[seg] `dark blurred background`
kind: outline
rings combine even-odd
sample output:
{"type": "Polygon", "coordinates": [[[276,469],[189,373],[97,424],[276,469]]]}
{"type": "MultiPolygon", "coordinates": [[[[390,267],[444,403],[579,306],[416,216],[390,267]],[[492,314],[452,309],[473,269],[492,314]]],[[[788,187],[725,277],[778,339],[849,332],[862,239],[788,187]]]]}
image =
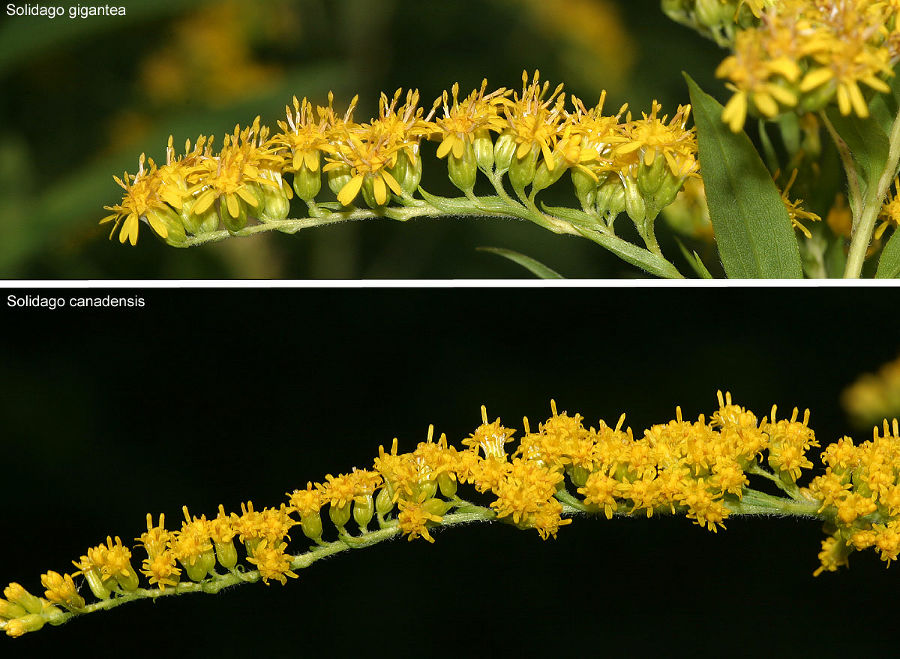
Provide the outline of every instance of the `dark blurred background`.
{"type": "MultiPolygon", "coordinates": [[[[4,350],[0,365],[4,505],[0,509],[2,577],[38,591],[40,572],[73,570],[69,562],[112,533],[128,543],[142,532],[147,511],[177,522],[183,504],[198,516],[251,499],[259,506],[278,505],[285,492],[356,466],[370,466],[379,446],[398,436],[405,451],[424,439],[429,422],[457,443],[480,423],[479,406],[521,431],[523,414],[535,424],[548,416],[551,397],[562,409],[614,423],[621,411],[636,431],[671,418],[678,403],[688,418],[713,412],[719,387],[763,417],[775,402],[784,416],[795,406],[812,409],[812,425],[823,445],[852,431],[837,402],[842,387],[896,354],[896,343],[860,337],[900,324],[892,289],[494,289],[464,290],[112,290],[113,295],[142,295],[147,307],[135,311],[10,310],[4,291],[0,325],[4,350]]],[[[61,648],[94,647],[101,655],[248,656],[458,656],[736,656],[759,652],[768,655],[875,656],[888,640],[895,647],[897,574],[870,552],[853,555],[850,569],[813,578],[822,535],[819,523],[786,519],[733,519],[716,535],[678,518],[577,520],[552,541],[499,524],[439,532],[436,544],[400,540],[316,564],[286,586],[250,585],[212,597],[197,595],[131,604],[13,641],[1,640],[4,656],[57,656],[61,648]]],[[[292,546],[304,547],[299,531],[292,546]]]]}
{"type": "MultiPolygon", "coordinates": [[[[416,221],[403,225],[386,220],[308,231],[296,236],[268,235],[183,251],[168,247],[145,229],[136,249],[107,241],[108,227],[96,224],[122,196],[111,176],[135,171],[140,153],[163,161],[167,136],[174,133],[176,146],[201,133],[220,136],[258,115],[273,128],[293,94],[322,103],[331,88],[341,109],[356,92],[360,93],[359,121],[375,113],[379,91],[419,87],[425,107],[457,80],[466,91],[487,77],[492,86],[520,87],[522,70],[539,68],[545,80],[565,82],[568,91],[593,104],[605,88],[611,112],[627,101],[639,113],[658,98],[670,114],[688,97],[680,71],[687,70],[711,92],[723,91],[712,75],[723,54],[717,47],[665,18],[655,0],[194,0],[122,0],[127,16],[89,19],[18,17],[0,19],[0,278],[383,278],[518,277],[531,275],[499,257],[475,250],[478,246],[503,247],[523,252],[572,277],[636,276],[637,271],[588,241],[560,237],[522,222],[416,221]]],[[[442,163],[427,145],[425,185],[434,192],[453,194],[442,163]]],[[[575,204],[568,180],[560,182],[550,203],[575,204]]],[[[679,250],[668,232],[661,231],[664,251],[680,264],[679,250]]]]}

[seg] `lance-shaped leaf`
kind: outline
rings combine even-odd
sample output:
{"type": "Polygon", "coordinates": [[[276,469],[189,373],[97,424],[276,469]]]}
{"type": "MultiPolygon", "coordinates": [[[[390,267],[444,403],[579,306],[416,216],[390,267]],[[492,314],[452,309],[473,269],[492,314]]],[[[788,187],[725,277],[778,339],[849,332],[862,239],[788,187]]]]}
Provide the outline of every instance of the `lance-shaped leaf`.
{"type": "Polygon", "coordinates": [[[790,219],[779,192],[763,162],[745,133],[734,134],[721,120],[722,106],[685,74],[690,90],[698,132],[700,165],[705,186],[709,210],[721,259],[727,275],[732,278],[803,278],[799,250],[790,219]]]}

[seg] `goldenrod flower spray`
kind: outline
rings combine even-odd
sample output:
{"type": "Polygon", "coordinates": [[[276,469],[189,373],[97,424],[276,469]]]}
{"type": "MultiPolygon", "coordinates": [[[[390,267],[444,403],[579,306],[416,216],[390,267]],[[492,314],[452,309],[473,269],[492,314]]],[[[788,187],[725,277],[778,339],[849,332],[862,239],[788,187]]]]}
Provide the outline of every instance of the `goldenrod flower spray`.
{"type": "Polygon", "coordinates": [[[381,446],[370,468],[357,468],[289,492],[284,503],[258,510],[249,501],[230,514],[220,505],[215,516],[194,515],[184,506],[183,520],[169,528],[164,515],[146,515],[146,527],[131,542],[110,536],[73,562],[73,573],[46,572],[39,577],[42,594],[34,594],[16,581],[6,587],[0,600],[0,629],[14,637],[132,601],[192,593],[217,593],[226,587],[256,582],[285,584],[320,559],[351,549],[363,548],[397,537],[435,542],[435,531],[466,523],[497,522],[536,532],[546,541],[576,518],[631,516],[678,515],[716,533],[733,515],[778,515],[822,520],[826,534],[815,575],[846,565],[851,552],[873,547],[888,564],[900,555],[900,428],[897,421],[875,430],[872,440],[857,445],[847,436],[823,449],[824,472],[802,487],[803,474],[814,467],[806,453],[819,445],[809,423],[809,412],[779,419],[776,407],[762,420],[720,392],[718,407],[709,419],[685,420],[679,407],[673,420],[648,428],[637,438],[622,416],[615,423],[586,427],[582,415],[559,412],[551,402],[551,417],[534,428],[526,417],[520,431],[504,426],[499,419],[491,422],[483,406],[481,424],[456,447],[429,428],[427,438],[411,452],[401,453],[396,438],[388,450],[381,446]],[[752,480],[778,489],[777,496],[751,486],[752,480]]]}
{"type": "MultiPolygon", "coordinates": [[[[136,243],[141,222],[171,245],[186,247],[274,230],[290,233],[340,222],[385,218],[401,221],[422,217],[520,218],[558,234],[587,238],[642,270],[657,277],[682,278],[686,271],[662,251],[655,220],[663,210],[678,232],[713,236],[727,277],[861,277],[866,259],[881,253],[874,275],[900,277],[900,243],[881,246],[886,231],[897,224],[896,194],[890,190],[900,168],[900,88],[895,69],[900,61],[900,29],[897,3],[880,0],[661,0],[663,12],[730,50],[715,70],[730,95],[724,107],[690,81],[691,103],[667,112],[655,101],[639,116],[625,107],[606,109],[606,93],[587,103],[533,74],[523,73],[521,89],[489,89],[487,81],[467,94],[455,83],[428,107],[415,89],[380,95],[377,117],[357,119],[357,97],[337,111],[332,94],[324,107],[294,97],[276,132],[256,120],[226,136],[218,150],[207,135],[177,151],[171,138],[163,165],[142,154],[136,171],[117,180],[126,193],[105,219],[122,242],[136,243]],[[838,190],[809,210],[797,199],[834,182],[824,167],[829,148],[838,155],[846,180],[846,212],[838,190]],[[442,198],[420,185],[431,154],[446,161],[446,174],[461,196],[442,198]],[[568,179],[577,204],[549,206],[545,191],[568,179]],[[635,227],[636,239],[614,223],[624,213],[635,227]],[[742,131],[750,116],[758,120],[754,141],[742,131]],[[290,218],[294,195],[306,212],[290,218]],[[811,229],[809,224],[827,216],[836,220],[811,229]]],[[[701,257],[679,242],[684,261],[699,277],[713,277],[701,257]]],[[[523,255],[497,250],[540,276],[558,276],[553,270],[523,255]]]]}
{"type": "Polygon", "coordinates": [[[677,278],[682,276],[662,254],[653,227],[660,210],[672,203],[685,181],[698,175],[696,135],[688,126],[690,106],[680,106],[670,119],[654,100],[651,112],[634,118],[625,105],[612,115],[604,115],[605,91],[595,106],[588,108],[581,99],[566,96],[560,83],[552,89],[536,70],[533,75],[523,74],[521,92],[500,88],[488,92],[487,81],[461,99],[458,84],[441,94],[426,114],[417,90],[380,96],[378,116],[361,122],[355,119],[358,98],[354,97],[343,112],[336,111],[331,93],[326,106],[315,106],[307,99],[294,98],[275,134],[257,119],[248,127],[237,126],[216,151],[213,138],[201,136],[178,154],[170,137],[164,165],[141,155],[137,173],[115,178],[125,192],[123,198],[101,222],[111,222],[121,242],[136,244],[141,222],[171,245],[186,247],[274,230],[291,233],[310,227],[377,218],[405,221],[422,216],[511,217],[529,221],[553,232],[587,238],[656,275],[677,278]],[[421,187],[425,141],[437,142],[436,157],[446,160],[448,178],[464,195],[453,199],[432,195],[421,187]],[[538,195],[561,179],[568,172],[580,207],[554,209],[538,202],[538,195]],[[618,236],[613,221],[626,211],[645,244],[640,248],[618,236]],[[288,218],[294,195],[306,205],[307,217],[288,218]],[[475,186],[482,178],[494,194],[478,196],[475,186]],[[328,201],[326,186],[337,201],[328,201]]]}

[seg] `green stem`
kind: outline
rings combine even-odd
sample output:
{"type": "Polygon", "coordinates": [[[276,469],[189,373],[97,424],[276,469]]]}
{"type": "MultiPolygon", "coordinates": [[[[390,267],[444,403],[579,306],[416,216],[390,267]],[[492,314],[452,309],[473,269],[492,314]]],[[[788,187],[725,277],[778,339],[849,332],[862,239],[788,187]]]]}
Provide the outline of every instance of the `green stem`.
{"type": "Polygon", "coordinates": [[[900,112],[893,121],[889,139],[889,148],[887,160],[876,185],[868,185],[860,216],[854,216],[854,230],[845,270],[844,278],[860,278],[861,272],[865,258],[884,199],[896,174],[900,157],[900,112]]]}
{"type": "Polygon", "coordinates": [[[741,500],[727,502],[728,507],[734,514],[745,515],[770,515],[791,516],[811,518],[819,518],[820,501],[801,499],[796,500],[773,496],[760,491],[744,487],[741,500]]]}
{"type": "Polygon", "coordinates": [[[761,467],[758,463],[754,462],[752,466],[748,468],[747,473],[761,476],[771,481],[780,489],[787,494],[794,500],[803,500],[799,493],[799,489],[795,484],[791,487],[774,474],[761,467]]]}

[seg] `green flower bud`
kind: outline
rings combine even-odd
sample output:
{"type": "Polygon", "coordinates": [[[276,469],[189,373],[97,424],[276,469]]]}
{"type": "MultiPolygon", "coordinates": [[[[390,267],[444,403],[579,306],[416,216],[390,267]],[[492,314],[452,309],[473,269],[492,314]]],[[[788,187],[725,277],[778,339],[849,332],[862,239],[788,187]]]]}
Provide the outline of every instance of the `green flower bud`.
{"type": "Polygon", "coordinates": [[[115,574],[115,580],[122,589],[128,592],[136,590],[140,583],[139,578],[132,566],[129,564],[127,567],[127,572],[125,575],[119,574],[115,574]]]}
{"type": "Polygon", "coordinates": [[[577,197],[583,209],[587,210],[592,207],[596,200],[599,183],[589,174],[581,168],[578,167],[570,169],[573,186],[577,197]]]}
{"type": "Polygon", "coordinates": [[[343,506],[335,506],[333,503],[329,505],[329,516],[331,520],[336,526],[340,528],[344,527],[349,520],[351,515],[351,503],[348,503],[343,506]]]}
{"type": "Polygon", "coordinates": [[[550,170],[545,159],[538,166],[532,184],[532,191],[535,192],[542,190],[556,183],[563,174],[568,168],[563,161],[562,157],[554,153],[554,169],[550,170]]]}
{"type": "MultiPolygon", "coordinates": [[[[180,560],[181,564],[183,565],[188,576],[192,581],[199,582],[206,578],[208,571],[207,563],[203,560],[202,556],[195,556],[193,562],[180,560]]],[[[248,548],[248,555],[250,552],[248,548]]]]}
{"type": "Polygon", "coordinates": [[[280,174],[275,173],[274,175],[277,179],[278,187],[266,185],[261,185],[260,189],[262,193],[262,201],[257,210],[257,217],[264,222],[279,221],[284,219],[289,215],[290,209],[290,201],[287,193],[282,187],[282,182],[280,174]]]}
{"type": "Polygon", "coordinates": [[[329,170],[327,173],[328,186],[336,196],[352,178],[351,171],[347,165],[329,170]]]}
{"type": "Polygon", "coordinates": [[[583,487],[586,483],[590,472],[583,467],[575,466],[567,470],[569,476],[573,484],[578,487],[583,487]]]}
{"type": "Polygon", "coordinates": [[[220,210],[220,216],[227,229],[232,232],[238,231],[247,225],[247,205],[243,200],[237,199],[237,206],[238,212],[237,216],[232,216],[223,197],[218,202],[220,210]]]}
{"type": "Polygon", "coordinates": [[[417,153],[414,161],[412,162],[404,149],[398,155],[397,162],[394,167],[388,170],[388,173],[392,175],[397,181],[403,191],[411,195],[417,190],[422,176],[422,157],[417,153]]]}
{"type": "Polygon", "coordinates": [[[441,494],[446,497],[453,497],[456,493],[458,484],[456,479],[446,472],[442,472],[438,477],[437,481],[441,494]]]}
{"type": "Polygon", "coordinates": [[[667,175],[663,180],[660,186],[653,196],[653,205],[660,210],[672,204],[683,187],[685,178],[676,177],[667,169],[667,175]]]}
{"type": "Polygon", "coordinates": [[[206,572],[206,574],[211,574],[214,570],[216,562],[216,556],[213,547],[203,552],[200,557],[199,561],[206,572]]]}
{"type": "Polygon", "coordinates": [[[540,149],[537,145],[533,145],[530,151],[523,158],[514,157],[511,162],[509,168],[509,179],[514,189],[520,190],[533,182],[536,173],[537,161],[540,153],[540,149]]]}
{"type": "Polygon", "coordinates": [[[497,171],[502,173],[508,170],[518,145],[510,133],[503,133],[497,139],[494,145],[494,150],[493,155],[497,171]]]}
{"type": "Polygon", "coordinates": [[[154,208],[147,211],[147,218],[151,225],[156,224],[161,224],[166,228],[167,234],[164,240],[169,244],[175,246],[182,244],[186,240],[185,227],[179,214],[167,205],[162,208],[154,208]]]}
{"type": "Polygon", "coordinates": [[[95,597],[102,600],[108,599],[110,595],[110,590],[101,578],[99,571],[95,568],[92,568],[82,573],[95,597]]]}
{"type": "Polygon", "coordinates": [[[715,27],[732,21],[735,14],[736,6],[732,3],[725,0],[696,0],[695,9],[697,17],[701,24],[707,27],[715,27]]]}
{"type": "MultiPolygon", "coordinates": [[[[361,190],[363,199],[370,208],[377,208],[382,206],[376,202],[374,191],[374,176],[370,175],[366,175],[363,180],[361,190]]],[[[390,194],[388,191],[388,202],[390,199],[390,194]]]]}
{"type": "Polygon", "coordinates": [[[659,188],[662,184],[665,178],[670,175],[670,171],[664,158],[658,155],[654,158],[653,165],[647,166],[642,158],[638,171],[636,182],[639,190],[643,196],[648,197],[652,196],[659,188]]]}
{"type": "Polygon", "coordinates": [[[377,493],[375,501],[376,510],[380,516],[388,515],[393,508],[392,495],[390,490],[390,486],[387,484],[377,493]]]}
{"type": "Polygon", "coordinates": [[[319,512],[301,515],[301,529],[306,537],[314,541],[316,541],[321,538],[323,531],[322,521],[319,512]]]}
{"type": "Polygon", "coordinates": [[[193,212],[193,208],[196,202],[196,196],[185,200],[181,208],[180,217],[184,227],[190,234],[197,235],[212,232],[217,230],[219,226],[219,217],[216,203],[212,204],[206,212],[199,215],[193,212]]]}
{"type": "Polygon", "coordinates": [[[225,542],[214,542],[216,556],[220,565],[226,569],[231,570],[236,566],[238,558],[237,551],[232,539],[225,542]]]}
{"type": "Polygon", "coordinates": [[[293,188],[298,197],[305,202],[312,202],[321,190],[321,170],[311,171],[304,163],[298,172],[294,173],[293,184],[293,188]]]}
{"type": "Polygon", "coordinates": [[[629,177],[624,177],[623,180],[625,187],[625,209],[629,216],[636,225],[642,225],[647,217],[647,209],[645,201],[641,194],[634,180],[629,177]]]}
{"type": "Polygon", "coordinates": [[[366,495],[362,501],[355,501],[353,507],[353,518],[359,526],[361,531],[365,531],[375,512],[375,504],[371,495],[366,495]]]}
{"type": "Polygon", "coordinates": [[[419,495],[424,494],[424,498],[429,499],[435,496],[437,492],[437,482],[434,480],[427,480],[419,483],[419,495]]]}
{"type": "Polygon", "coordinates": [[[441,516],[445,514],[450,508],[452,504],[441,499],[432,498],[425,501],[422,506],[425,511],[431,514],[441,516]]]}
{"type": "Polygon", "coordinates": [[[477,166],[484,171],[490,171],[494,165],[494,145],[489,131],[483,128],[476,131],[474,137],[473,147],[477,166]]]}
{"type": "Polygon", "coordinates": [[[619,178],[614,176],[610,176],[599,186],[596,197],[596,205],[598,212],[610,218],[616,217],[626,209],[626,201],[625,188],[619,178]]]}
{"type": "Polygon", "coordinates": [[[465,193],[471,192],[474,187],[478,170],[473,145],[467,142],[461,158],[456,158],[451,151],[448,155],[448,171],[451,182],[458,188],[465,193]]]}

